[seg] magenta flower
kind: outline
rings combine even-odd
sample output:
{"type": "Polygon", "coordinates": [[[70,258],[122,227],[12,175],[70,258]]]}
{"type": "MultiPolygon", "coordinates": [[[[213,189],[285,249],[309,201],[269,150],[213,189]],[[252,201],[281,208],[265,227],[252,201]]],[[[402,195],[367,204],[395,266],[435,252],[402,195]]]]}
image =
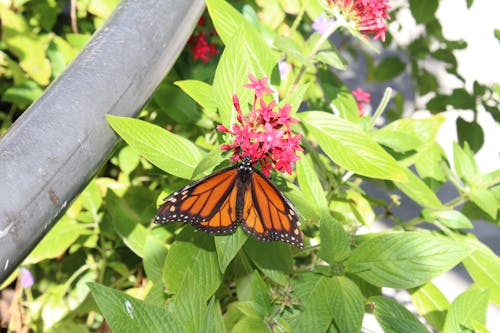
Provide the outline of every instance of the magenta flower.
{"type": "Polygon", "coordinates": [[[269,177],[271,169],[292,174],[292,163],[301,158],[296,153],[303,150],[300,146],[300,134],[292,135],[290,125],[299,121],[290,116],[291,105],[287,104],[275,111],[276,101],[274,100],[267,105],[263,99],[264,94],[273,92],[267,85],[268,78],[256,79],[254,75],[250,74],[251,83],[244,86],[254,90],[254,100],[251,112],[245,116],[242,112],[237,95],[233,95],[233,103],[237,113],[237,122],[229,129],[221,124],[216,127],[219,132],[231,134],[234,138],[233,143],[221,145],[221,150],[234,150],[230,161],[235,162],[240,160],[245,156],[251,156],[252,162],[261,164],[262,172],[269,177]]]}
{"type": "Polygon", "coordinates": [[[218,52],[215,44],[211,44],[207,41],[205,33],[199,32],[198,34],[191,36],[191,37],[188,43],[192,45],[191,50],[193,53],[193,60],[201,59],[203,63],[208,63],[212,58],[216,56],[218,52]]]}
{"type": "Polygon", "coordinates": [[[364,115],[363,109],[366,102],[369,105],[370,101],[371,94],[362,90],[361,88],[357,88],[356,90],[352,91],[352,94],[355,98],[357,103],[359,115],[362,116],[364,115]]]}
{"type": "Polygon", "coordinates": [[[357,30],[362,33],[374,35],[374,40],[379,38],[383,41],[385,41],[385,33],[387,28],[386,21],[390,17],[387,11],[390,8],[386,0],[328,0],[329,6],[334,9],[344,17],[349,22],[354,22],[357,30]]]}
{"type": "Polygon", "coordinates": [[[312,23],[312,27],[314,31],[320,34],[324,34],[335,22],[336,21],[332,18],[328,18],[325,13],[323,13],[317,17],[312,23]]]}
{"type": "Polygon", "coordinates": [[[34,283],[34,278],[29,269],[25,268],[26,267],[21,267],[19,273],[20,282],[22,287],[25,288],[30,288],[34,283]]]}

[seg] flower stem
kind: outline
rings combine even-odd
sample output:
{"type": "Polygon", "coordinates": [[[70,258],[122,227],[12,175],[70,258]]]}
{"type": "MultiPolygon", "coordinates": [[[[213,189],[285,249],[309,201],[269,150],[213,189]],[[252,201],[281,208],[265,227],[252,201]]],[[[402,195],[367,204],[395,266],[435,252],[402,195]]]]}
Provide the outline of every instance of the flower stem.
{"type": "MultiPolygon", "coordinates": [[[[329,27],[321,36],[315,44],[311,50],[308,55],[308,60],[312,60],[314,56],[319,50],[324,42],[342,25],[337,21],[329,27]]],[[[307,70],[307,66],[303,63],[295,79],[292,84],[290,89],[287,94],[291,94],[296,91],[301,80],[303,76],[307,70]]]]}
{"type": "Polygon", "coordinates": [[[392,93],[392,89],[388,86],[385,90],[383,97],[378,107],[377,108],[375,113],[369,123],[370,128],[374,126],[376,122],[381,115],[385,109],[390,99],[392,93]]]}

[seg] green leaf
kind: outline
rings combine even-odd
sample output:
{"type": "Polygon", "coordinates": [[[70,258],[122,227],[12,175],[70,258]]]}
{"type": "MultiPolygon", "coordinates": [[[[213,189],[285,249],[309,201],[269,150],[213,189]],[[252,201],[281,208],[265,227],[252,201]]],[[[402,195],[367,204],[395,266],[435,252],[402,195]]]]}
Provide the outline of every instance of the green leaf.
{"type": "Polygon", "coordinates": [[[235,9],[227,2],[223,0],[207,0],[206,5],[210,15],[210,17],[219,36],[222,40],[226,46],[230,43],[232,39],[234,34],[245,21],[245,18],[235,9]]]}
{"type": "Polygon", "coordinates": [[[118,164],[120,168],[124,173],[129,174],[139,165],[140,161],[140,154],[130,146],[126,146],[122,148],[118,154],[118,164]]]}
{"type": "MultiPolygon", "coordinates": [[[[338,49],[331,43],[325,41],[321,46],[315,55],[315,59],[320,61],[337,69],[341,70],[345,70],[347,67],[347,60],[343,57],[338,49]]],[[[317,33],[313,33],[307,40],[307,45],[310,52],[321,37],[321,35],[317,33]]]]}
{"type": "Polygon", "coordinates": [[[44,237],[40,243],[35,248],[25,260],[23,264],[33,264],[47,259],[56,258],[62,255],[77,239],[80,235],[90,234],[90,230],[85,224],[81,224],[70,218],[65,214],[44,237]]]}
{"type": "Polygon", "coordinates": [[[335,276],[330,279],[332,292],[331,309],[334,322],[340,333],[361,332],[361,328],[364,314],[364,310],[365,300],[358,286],[352,281],[346,277],[341,276],[335,277],[335,276]]]}
{"type": "Polygon", "coordinates": [[[269,76],[276,63],[275,57],[260,36],[256,33],[254,28],[248,25],[243,25],[240,29],[235,30],[231,40],[227,43],[218,65],[215,75],[213,87],[222,124],[228,127],[235,121],[236,112],[233,106],[233,95],[237,94],[243,112],[246,113],[245,107],[252,102],[254,91],[243,86],[249,82],[249,74],[253,73],[257,79],[269,76]]]}
{"type": "Polygon", "coordinates": [[[175,84],[179,87],[188,95],[205,109],[207,113],[211,114],[215,112],[217,107],[217,103],[214,97],[214,92],[212,86],[202,81],[194,80],[184,80],[180,81],[176,81],[175,84]]]}
{"type": "Polygon", "coordinates": [[[131,146],[144,156],[146,159],[166,172],[178,177],[189,179],[192,175],[194,169],[201,159],[201,154],[198,148],[190,141],[184,138],[152,124],[136,119],[106,115],[106,119],[112,128],[131,146]]]}
{"type": "Polygon", "coordinates": [[[269,243],[256,241],[253,237],[249,237],[244,246],[245,251],[249,257],[260,270],[273,281],[281,285],[286,285],[288,281],[288,276],[292,271],[293,260],[291,254],[290,245],[279,242],[273,242],[269,243]]]}
{"type": "Polygon", "coordinates": [[[299,160],[296,163],[297,180],[302,192],[304,195],[304,199],[310,202],[320,210],[328,210],[328,203],[323,189],[312,163],[311,156],[310,154],[306,154],[299,160]]]}
{"type": "Polygon", "coordinates": [[[284,99],[280,101],[279,105],[282,107],[286,104],[290,104],[292,108],[291,109],[290,114],[291,116],[295,115],[301,104],[304,99],[304,95],[305,95],[308,88],[309,88],[309,84],[304,84],[299,86],[297,90],[292,94],[288,94],[284,99]]]}
{"type": "Polygon", "coordinates": [[[113,225],[116,231],[126,245],[131,250],[137,255],[142,258],[144,253],[144,245],[149,234],[147,230],[140,222],[141,220],[138,215],[125,200],[116,195],[113,190],[108,190],[105,198],[106,204],[105,206],[111,216],[113,225]]]}
{"type": "Polygon", "coordinates": [[[314,136],[327,155],[335,162],[344,168],[364,176],[375,178],[404,181],[407,180],[404,169],[400,167],[393,157],[380,147],[368,134],[352,123],[328,113],[319,111],[309,111],[298,115],[308,129],[314,136]]]}
{"type": "Polygon", "coordinates": [[[197,108],[195,102],[185,94],[177,87],[167,82],[162,82],[157,88],[152,98],[153,100],[165,114],[179,124],[193,124],[200,119],[200,113],[197,108]]]}
{"type": "Polygon", "coordinates": [[[342,118],[356,123],[360,121],[359,113],[357,103],[348,87],[331,71],[319,68],[318,69],[318,76],[321,82],[321,88],[327,102],[331,102],[330,107],[335,110],[333,111],[342,118]]]}
{"type": "Polygon", "coordinates": [[[215,236],[215,246],[216,246],[219,265],[221,272],[225,272],[227,267],[231,262],[248,238],[248,236],[241,228],[237,228],[237,230],[232,235],[215,236]]]}
{"type": "Polygon", "coordinates": [[[214,168],[218,165],[224,160],[221,154],[221,150],[218,148],[212,150],[202,158],[196,167],[193,172],[192,178],[195,179],[199,176],[205,176],[211,174],[214,168]]]}
{"type": "Polygon", "coordinates": [[[374,77],[375,81],[380,82],[388,81],[400,75],[404,71],[406,67],[406,63],[402,61],[400,57],[396,56],[388,56],[383,59],[376,67],[374,73],[374,77]]]}
{"type": "Polygon", "coordinates": [[[455,299],[450,305],[446,319],[445,325],[442,333],[462,332],[466,329],[473,331],[473,325],[472,321],[474,320],[485,326],[486,321],[486,312],[488,304],[488,291],[484,289],[470,289],[457,296],[455,299]]]}
{"type": "Polygon", "coordinates": [[[373,314],[383,329],[385,333],[399,333],[403,332],[422,333],[427,333],[429,332],[421,322],[409,311],[402,305],[391,299],[381,296],[372,296],[368,301],[374,305],[373,314]]]}
{"type": "Polygon", "coordinates": [[[255,333],[272,333],[271,329],[267,325],[262,318],[248,317],[242,319],[236,323],[231,331],[233,333],[246,333],[250,332],[255,333]]]}
{"type": "Polygon", "coordinates": [[[417,176],[409,169],[405,168],[404,170],[407,177],[407,182],[399,182],[395,181],[394,184],[408,196],[412,199],[419,204],[424,207],[436,209],[445,209],[446,207],[441,203],[439,199],[433,191],[417,176]]]}
{"type": "Polygon", "coordinates": [[[195,278],[197,285],[194,285],[193,282],[188,279],[184,279],[178,287],[178,290],[171,304],[172,315],[178,322],[182,323],[188,332],[205,332],[204,327],[207,323],[204,321],[208,315],[205,296],[203,294],[198,292],[197,287],[204,282],[195,278]]]}
{"type": "Polygon", "coordinates": [[[116,6],[119,2],[119,0],[91,0],[89,4],[88,11],[92,14],[101,18],[106,19],[110,16],[116,6]]]}
{"type": "Polygon", "coordinates": [[[313,62],[305,55],[303,51],[305,47],[302,45],[298,45],[296,41],[288,37],[282,35],[278,35],[274,40],[273,45],[278,49],[284,52],[288,60],[288,58],[308,67],[313,65],[313,62]]]}
{"type": "Polygon", "coordinates": [[[446,298],[442,293],[431,281],[411,291],[411,298],[419,314],[425,318],[427,322],[440,332],[443,329],[449,304],[448,300],[446,298]]]}
{"type": "Polygon", "coordinates": [[[470,247],[455,241],[450,240],[444,237],[434,236],[428,233],[412,232],[398,232],[385,234],[368,239],[355,249],[345,263],[345,269],[349,272],[357,275],[375,286],[398,288],[411,288],[427,282],[452,268],[467,256],[470,251],[470,247]]]}
{"type": "Polygon", "coordinates": [[[475,204],[483,211],[489,215],[493,220],[496,220],[498,212],[499,206],[498,202],[493,191],[488,189],[484,189],[478,188],[473,187],[467,194],[470,200],[475,204]]]}
{"type": "Polygon", "coordinates": [[[374,139],[378,142],[385,145],[398,152],[413,152],[397,161],[407,166],[411,165],[422,158],[427,151],[431,150],[434,144],[436,136],[445,119],[442,115],[437,116],[421,119],[400,119],[392,122],[383,128],[374,133],[374,139]]]}
{"type": "Polygon", "coordinates": [[[467,217],[458,211],[452,210],[437,210],[423,209],[422,212],[423,217],[428,221],[432,223],[434,220],[438,220],[441,223],[450,228],[457,229],[464,228],[468,228],[472,229],[473,225],[467,217]]]}
{"type": "Polygon", "coordinates": [[[47,39],[40,38],[32,32],[31,28],[21,15],[15,13],[6,6],[0,5],[0,20],[2,23],[2,41],[10,52],[16,56],[19,60],[19,64],[24,71],[37,83],[42,86],[48,85],[51,74],[51,65],[46,57],[47,39]]]}
{"type": "Polygon", "coordinates": [[[155,283],[161,283],[162,278],[163,266],[165,259],[167,255],[167,249],[165,245],[156,238],[152,236],[148,236],[144,245],[144,252],[143,263],[144,269],[149,280],[153,281],[155,283]]]}
{"type": "Polygon", "coordinates": [[[343,225],[330,216],[323,216],[320,221],[320,237],[321,241],[319,254],[320,258],[331,264],[342,261],[348,257],[351,252],[350,245],[351,247],[351,241],[349,236],[342,226],[343,225]]]}
{"type": "Polygon", "coordinates": [[[225,333],[226,331],[224,324],[220,302],[214,297],[212,297],[209,303],[207,310],[207,315],[205,320],[206,326],[204,332],[211,333],[225,333]]]}
{"type": "Polygon", "coordinates": [[[6,89],[2,97],[2,101],[6,102],[10,102],[15,104],[28,105],[37,99],[44,92],[35,82],[31,81],[27,81],[22,83],[12,86],[6,89]]]}
{"type": "Polygon", "coordinates": [[[444,151],[438,143],[434,142],[433,143],[429,150],[422,154],[421,158],[415,162],[415,166],[417,171],[419,175],[422,179],[432,190],[436,191],[441,185],[445,183],[447,179],[442,167],[442,163],[445,163],[445,155],[444,151]]]}
{"type": "Polygon", "coordinates": [[[453,144],[453,150],[454,164],[455,170],[457,174],[462,180],[467,181],[479,173],[477,164],[476,164],[473,153],[470,149],[467,143],[465,145],[463,149],[455,142],[453,144]]]}
{"type": "Polygon", "coordinates": [[[119,291],[94,283],[87,283],[95,300],[111,329],[116,332],[185,332],[180,324],[164,309],[160,307],[148,304],[119,291]]]}
{"type": "Polygon", "coordinates": [[[185,283],[185,288],[195,290],[197,294],[202,296],[203,301],[206,301],[218,288],[222,280],[222,275],[220,271],[214,244],[213,237],[201,232],[197,232],[190,227],[186,227],[176,239],[172,245],[167,255],[164,266],[163,277],[163,281],[169,293],[178,293],[181,286],[185,283]]]}
{"type": "Polygon", "coordinates": [[[265,318],[266,315],[270,313],[272,309],[272,305],[271,294],[268,285],[264,281],[257,271],[255,271],[252,277],[252,284],[251,282],[252,290],[252,301],[258,306],[257,311],[261,317],[261,318],[265,318]]]}
{"type": "Polygon", "coordinates": [[[477,240],[472,239],[468,239],[469,243],[472,245],[474,250],[471,255],[464,259],[463,263],[467,271],[476,284],[480,287],[490,290],[490,296],[492,301],[500,307],[500,262],[497,255],[490,249],[482,243],[477,240]]]}
{"type": "Polygon", "coordinates": [[[435,13],[437,9],[439,4],[438,0],[432,0],[423,2],[418,0],[411,0],[409,1],[411,13],[415,19],[416,23],[427,23],[435,19],[435,13]]]}
{"type": "Polygon", "coordinates": [[[292,332],[326,332],[332,321],[333,317],[332,308],[333,299],[333,294],[331,278],[311,273],[302,273],[294,278],[295,283],[294,290],[300,291],[300,298],[303,305],[303,311],[291,321],[292,332]]]}
{"type": "Polygon", "coordinates": [[[480,150],[484,143],[484,133],[481,126],[476,121],[468,122],[461,117],[458,117],[456,121],[458,139],[460,146],[465,146],[466,142],[469,145],[471,150],[476,153],[480,150]]]}

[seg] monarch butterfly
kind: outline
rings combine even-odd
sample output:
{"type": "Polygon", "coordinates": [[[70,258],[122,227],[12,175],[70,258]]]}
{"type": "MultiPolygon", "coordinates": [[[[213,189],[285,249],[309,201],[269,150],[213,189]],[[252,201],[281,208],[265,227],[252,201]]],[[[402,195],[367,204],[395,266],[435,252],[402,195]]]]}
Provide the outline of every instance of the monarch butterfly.
{"type": "Polygon", "coordinates": [[[245,156],[241,163],[214,173],[188,185],[168,196],[160,207],[154,221],[161,224],[169,222],[188,222],[196,228],[207,233],[224,234],[233,233],[239,224],[248,233],[263,241],[282,241],[303,248],[302,234],[298,227],[298,214],[292,203],[259,171],[253,168],[250,156],[245,156]]]}

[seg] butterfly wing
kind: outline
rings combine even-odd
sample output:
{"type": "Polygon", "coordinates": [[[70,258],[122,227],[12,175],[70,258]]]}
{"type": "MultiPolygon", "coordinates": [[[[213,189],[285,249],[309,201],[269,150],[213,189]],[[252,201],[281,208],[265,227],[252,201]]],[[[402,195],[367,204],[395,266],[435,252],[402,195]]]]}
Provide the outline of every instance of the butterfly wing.
{"type": "Polygon", "coordinates": [[[264,241],[283,241],[303,249],[302,234],[298,227],[299,223],[297,211],[291,202],[263,175],[255,169],[251,178],[251,183],[245,192],[244,197],[243,220],[242,227],[249,233],[253,235],[258,239],[264,241]]]}
{"type": "Polygon", "coordinates": [[[198,229],[208,233],[226,234],[234,232],[238,224],[236,216],[237,186],[235,186],[238,175],[238,170],[236,165],[203,178],[190,184],[168,196],[160,207],[154,222],[159,224],[178,221],[189,223],[198,229]]]}

